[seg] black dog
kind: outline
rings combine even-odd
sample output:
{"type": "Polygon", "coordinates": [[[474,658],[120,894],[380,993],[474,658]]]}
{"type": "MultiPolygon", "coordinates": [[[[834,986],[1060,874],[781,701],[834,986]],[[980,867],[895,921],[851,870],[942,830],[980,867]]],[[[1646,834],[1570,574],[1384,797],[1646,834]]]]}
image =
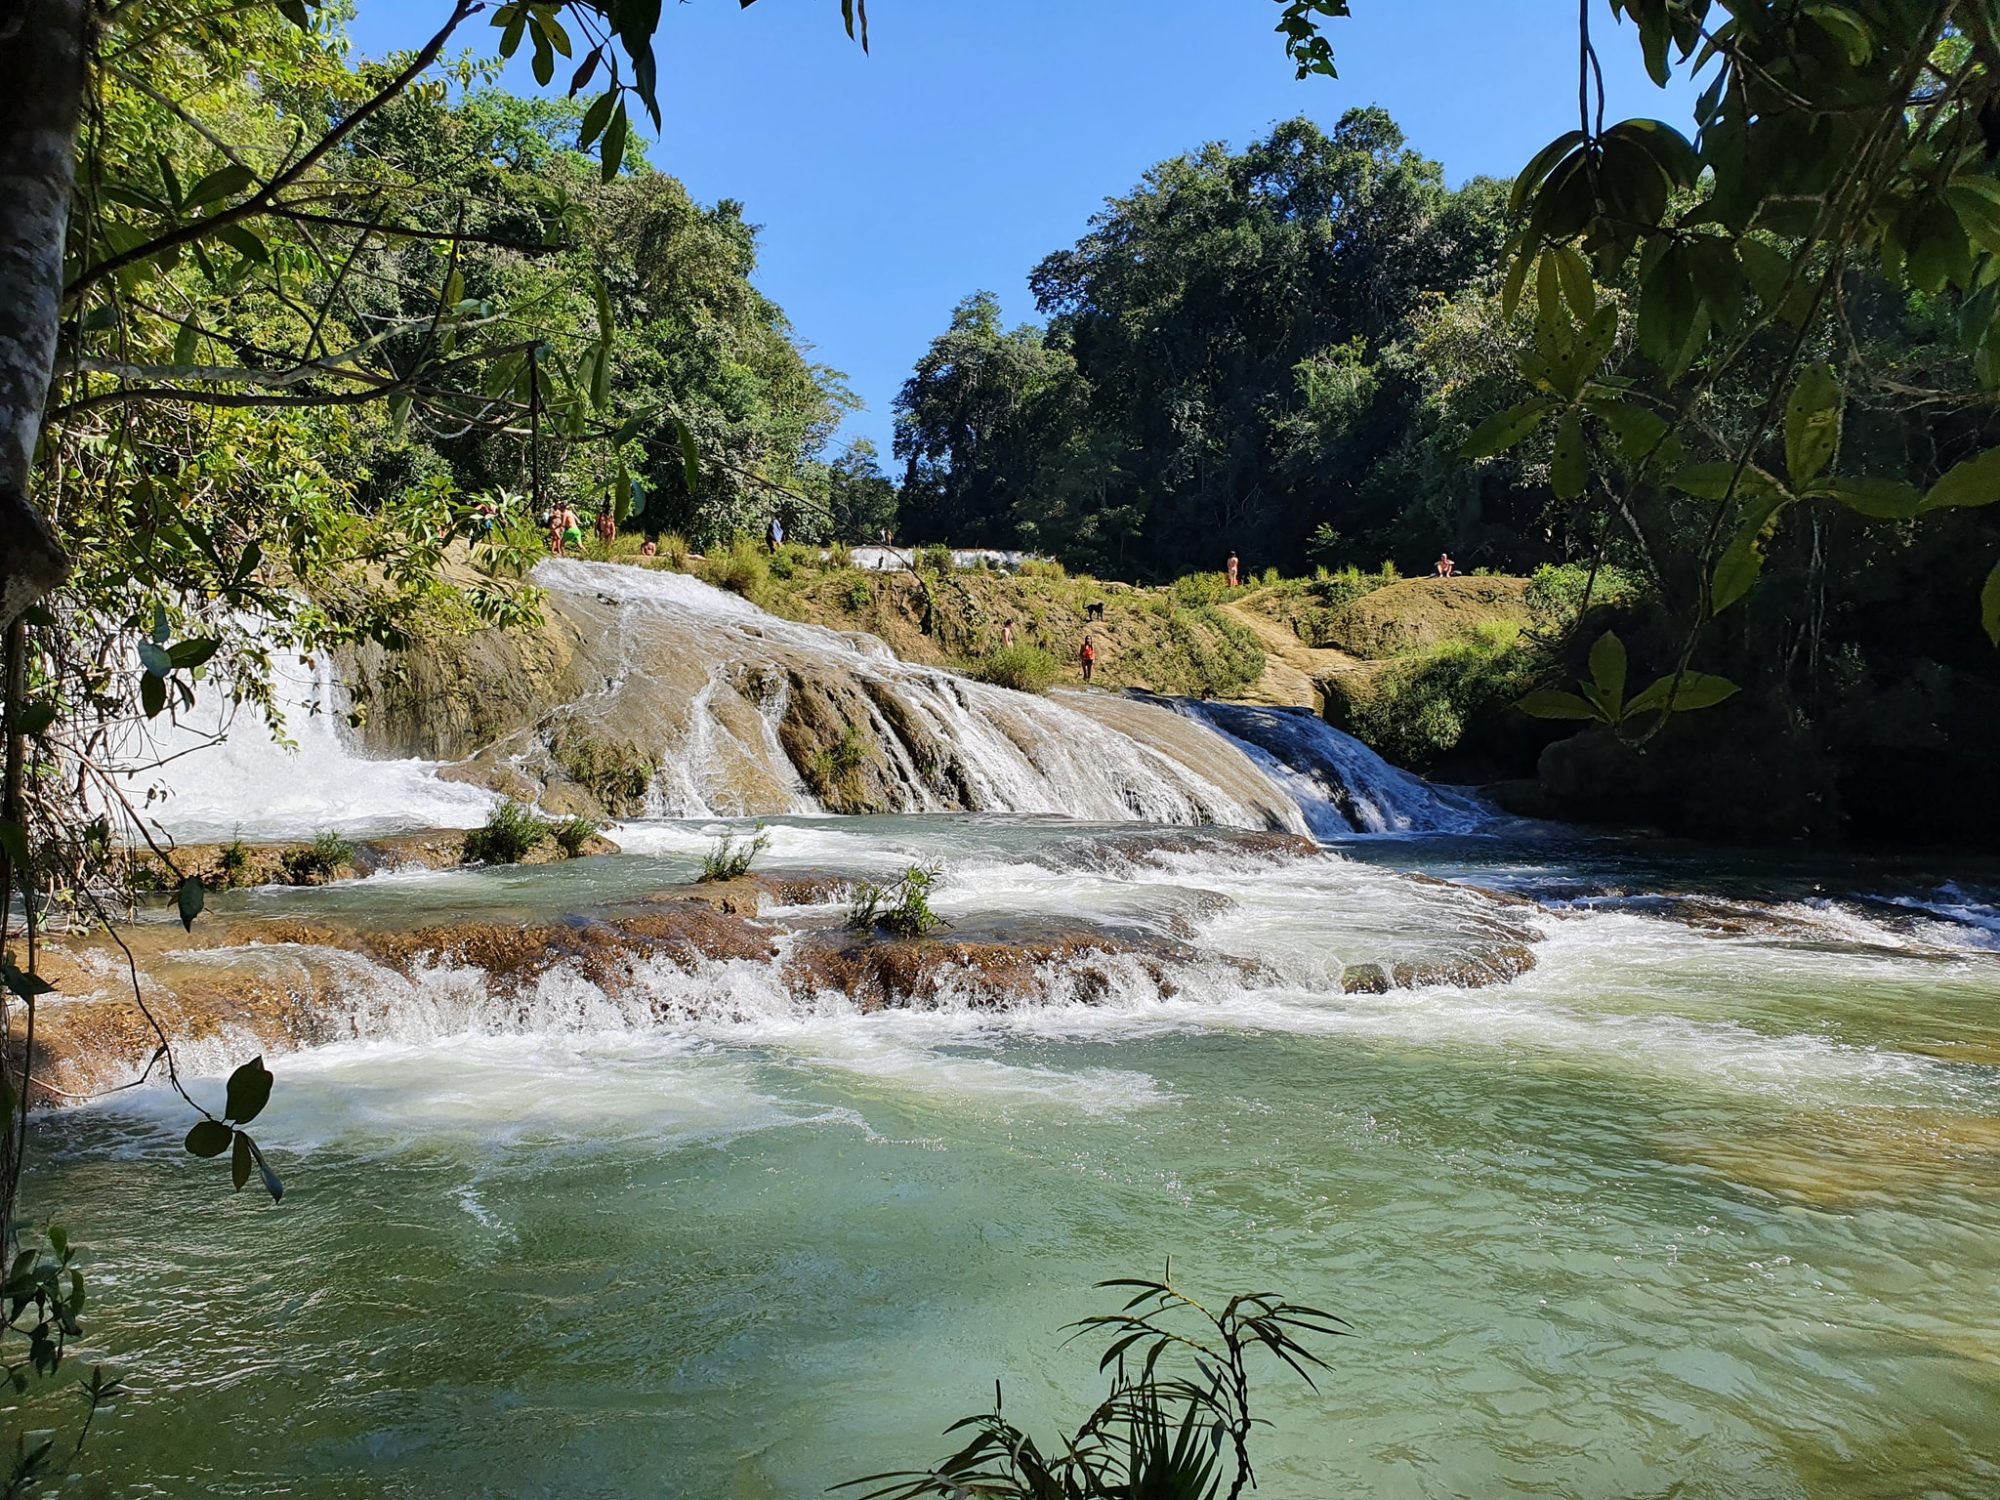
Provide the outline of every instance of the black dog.
{"type": "Polygon", "coordinates": [[[1099,622],[1103,620],[1105,606],[1104,602],[1094,602],[1086,606],[1086,616],[1088,621],[1099,622]]]}

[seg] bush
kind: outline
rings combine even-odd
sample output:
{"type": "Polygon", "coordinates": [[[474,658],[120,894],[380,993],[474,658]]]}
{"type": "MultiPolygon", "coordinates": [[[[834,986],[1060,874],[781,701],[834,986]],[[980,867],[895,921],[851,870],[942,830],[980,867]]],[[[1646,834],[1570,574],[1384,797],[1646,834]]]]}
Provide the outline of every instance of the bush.
{"type": "Polygon", "coordinates": [[[516,864],[550,835],[550,827],[522,804],[510,798],[503,801],[493,812],[484,826],[466,834],[463,856],[464,862],[487,864],[516,864]]]}
{"type": "Polygon", "coordinates": [[[1037,646],[1020,643],[990,652],[971,667],[971,674],[983,681],[1022,692],[1044,693],[1056,680],[1059,670],[1057,661],[1049,652],[1037,646]]]}
{"type": "Polygon", "coordinates": [[[250,854],[239,835],[219,851],[217,862],[217,883],[224,889],[234,889],[250,883],[250,854]]]}
{"type": "Polygon", "coordinates": [[[1260,581],[1263,586],[1270,587],[1277,585],[1280,580],[1279,570],[1275,567],[1267,567],[1262,573],[1260,581]]]}
{"type": "Polygon", "coordinates": [[[947,920],[930,908],[929,895],[943,884],[942,867],[934,864],[911,865],[897,881],[887,885],[864,883],[857,887],[848,917],[849,927],[868,933],[880,928],[902,938],[921,938],[948,924],[947,920]]]}
{"type": "Polygon", "coordinates": [[[1587,588],[1591,605],[1615,605],[1635,601],[1644,591],[1643,581],[1635,574],[1610,566],[1599,567],[1593,583],[1588,567],[1580,564],[1545,564],[1535,569],[1525,599],[1537,628],[1549,634],[1565,633],[1579,624],[1587,588]]]}
{"type": "Polygon", "coordinates": [[[658,537],[658,556],[677,570],[684,570],[692,551],[690,544],[685,536],[677,532],[668,532],[658,537]]]}
{"type": "Polygon", "coordinates": [[[351,867],[355,853],[353,844],[333,830],[321,830],[310,843],[285,850],[280,856],[280,865],[293,883],[311,883],[335,878],[340,870],[351,867]]]}
{"type": "Polygon", "coordinates": [[[944,544],[931,544],[920,548],[915,553],[914,562],[917,569],[939,573],[949,573],[954,569],[951,548],[944,544]]]}
{"type": "Polygon", "coordinates": [[[705,856],[699,880],[704,883],[732,880],[748,873],[754,861],[769,845],[770,835],[760,824],[752,837],[741,837],[735,833],[726,834],[717,840],[715,847],[705,856]]]}
{"type": "Polygon", "coordinates": [[[852,550],[848,543],[836,540],[828,547],[824,562],[829,570],[845,570],[853,565],[852,550]]]}
{"type": "Polygon", "coordinates": [[[548,831],[562,851],[565,858],[575,858],[581,855],[600,830],[600,823],[577,815],[555,822],[548,831]]]}
{"type": "Polygon", "coordinates": [[[1061,579],[1066,576],[1066,569],[1062,563],[1052,559],[1024,558],[1018,567],[1017,576],[1022,578],[1061,579]]]}
{"type": "Polygon", "coordinates": [[[784,543],[770,556],[768,562],[770,574],[782,581],[790,581],[801,568],[817,562],[817,555],[795,543],[784,543]]]}
{"type": "Polygon", "coordinates": [[[1453,642],[1396,662],[1376,676],[1367,692],[1350,703],[1346,727],[1385,758],[1399,765],[1423,771],[1459,744],[1469,724],[1480,715],[1504,710],[1534,686],[1540,670],[1538,654],[1519,645],[1520,626],[1513,622],[1491,622],[1480,627],[1474,640],[1453,642]]]}
{"type": "Polygon", "coordinates": [[[1227,575],[1223,572],[1189,574],[1176,580],[1169,586],[1168,597],[1175,608],[1192,609],[1213,606],[1228,597],[1229,591],[1227,575]]]}
{"type": "Polygon", "coordinates": [[[840,596],[840,601],[849,612],[859,612],[869,607],[874,599],[874,589],[865,575],[857,573],[840,596]]]}
{"type": "Polygon", "coordinates": [[[725,548],[709,556],[704,563],[703,578],[711,585],[731,591],[754,602],[767,588],[771,570],[766,557],[752,541],[738,537],[725,548]]]}

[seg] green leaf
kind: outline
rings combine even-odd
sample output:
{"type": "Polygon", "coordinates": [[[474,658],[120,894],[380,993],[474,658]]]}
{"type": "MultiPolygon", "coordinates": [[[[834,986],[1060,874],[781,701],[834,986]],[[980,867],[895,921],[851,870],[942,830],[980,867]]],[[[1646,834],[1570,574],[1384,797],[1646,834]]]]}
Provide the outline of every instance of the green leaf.
{"type": "Polygon", "coordinates": [[[1821,361],[1802,370],[1788,400],[1785,432],[1787,468],[1795,490],[1805,487],[1824,470],[1838,446],[1840,435],[1842,392],[1832,366],[1821,361]]]}
{"type": "Polygon", "coordinates": [[[1671,476],[1668,482],[1674,487],[1696,498],[1717,501],[1729,498],[1731,481],[1735,480],[1737,498],[1760,501],[1787,494],[1775,478],[1753,464],[1744,465],[1740,479],[1736,478],[1737,465],[1731,460],[1717,460],[1685,465],[1671,476]]]}
{"type": "Polygon", "coordinates": [[[151,631],[151,641],[163,646],[169,641],[171,634],[171,625],[164,604],[156,600],[154,607],[154,613],[151,631]]]}
{"type": "Polygon", "coordinates": [[[685,481],[690,497],[698,493],[701,479],[700,456],[692,433],[684,421],[677,417],[671,419],[677,435],[682,455],[685,481]]]}
{"type": "Polygon", "coordinates": [[[191,931],[194,920],[202,912],[205,901],[205,888],[197,877],[186,877],[180,883],[177,895],[177,911],[185,930],[191,931]]]}
{"type": "Polygon", "coordinates": [[[1715,706],[1733,696],[1739,691],[1735,684],[1719,676],[1689,671],[1678,678],[1680,688],[1675,692],[1676,677],[1670,674],[1659,679],[1632,699],[1626,710],[1627,719],[1646,713],[1665,711],[1671,696],[1674,711],[1688,711],[1715,706]]]}
{"type": "Polygon", "coordinates": [[[249,1148],[258,1171],[265,1187],[274,1202],[281,1202],[284,1191],[283,1184],[275,1172],[271,1169],[265,1156],[253,1141],[249,1141],[249,1148]]]}
{"type": "Polygon", "coordinates": [[[253,1169],[252,1154],[248,1137],[240,1132],[234,1132],[231,1169],[233,1188],[238,1192],[246,1184],[253,1169]]]}
{"type": "Polygon", "coordinates": [[[601,134],[609,122],[619,99],[615,91],[607,91],[595,99],[587,109],[582,120],[579,137],[579,150],[586,150],[601,134]]]}
{"type": "Polygon", "coordinates": [[[260,1055],[236,1069],[228,1079],[225,1112],[226,1117],[240,1126],[253,1121],[269,1101],[274,1078],[265,1066],[260,1055]]]}
{"type": "Polygon", "coordinates": [[[1552,141],[1536,154],[1515,179],[1510,207],[1513,214],[1519,214],[1558,162],[1583,143],[1585,138],[1580,131],[1570,130],[1552,141]]]}
{"type": "Polygon", "coordinates": [[[141,705],[146,718],[155,718],[164,710],[166,701],[165,679],[149,672],[143,675],[140,680],[141,705]]]}
{"type": "Polygon", "coordinates": [[[1995,448],[1955,465],[1929,491],[1918,506],[1919,514],[1945,508],[1962,508],[1983,506],[2000,500],[2000,448],[1995,448]]]}
{"type": "Polygon", "coordinates": [[[261,264],[269,261],[269,250],[261,237],[240,223],[228,223],[215,230],[216,237],[237,251],[246,261],[261,264]]]}
{"type": "Polygon", "coordinates": [[[202,177],[190,189],[184,202],[185,208],[192,209],[239,194],[256,181],[255,174],[246,166],[232,163],[202,177]]]}
{"type": "Polygon", "coordinates": [[[1542,719],[1587,721],[1599,718],[1599,713],[1591,704],[1577,695],[1552,689],[1538,689],[1528,694],[1516,703],[1516,707],[1525,714],[1542,719]]]}
{"type": "Polygon", "coordinates": [[[1557,404],[1547,397],[1535,397],[1489,417],[1477,426],[1461,448],[1461,455],[1469,461],[1491,457],[1516,445],[1536,430],[1557,404]]]}
{"type": "Polygon", "coordinates": [[[1555,439],[1551,475],[1553,492],[1561,500],[1574,500],[1584,493],[1588,475],[1580,408],[1572,406],[1564,410],[1555,439]]]}
{"type": "Polygon", "coordinates": [[[1669,424],[1666,419],[1650,409],[1628,401],[1601,397],[1588,400],[1590,410],[1611,429],[1618,442],[1620,452],[1627,462],[1637,464],[1645,458],[1668,432],[1669,424]]]}
{"type": "Polygon", "coordinates": [[[629,126],[625,108],[621,98],[614,111],[605,132],[601,149],[600,179],[607,183],[616,177],[622,166],[629,126]]]}
{"type": "Polygon", "coordinates": [[[190,669],[203,665],[215,654],[221,643],[218,639],[199,638],[183,641],[174,645],[167,654],[173,668],[190,669]]]}
{"type": "Polygon", "coordinates": [[[502,58],[511,57],[518,48],[525,28],[528,12],[523,4],[513,4],[501,8],[493,17],[493,24],[504,28],[498,50],[502,58]]]}
{"type": "Polygon", "coordinates": [[[1987,577],[1980,596],[1981,618],[1983,628],[1995,646],[2000,648],[2000,563],[1996,565],[1987,577]]]}
{"type": "Polygon", "coordinates": [[[54,723],[57,716],[56,704],[47,700],[37,700],[24,705],[15,716],[14,727],[17,732],[29,736],[42,736],[54,723]]]}
{"type": "Polygon", "coordinates": [[[1832,500],[1862,515],[1886,519],[1907,519],[1915,515],[1922,498],[1921,492],[1905,482],[1885,479],[1847,479],[1831,481],[1815,492],[1815,496],[1832,500]]]}
{"type": "Polygon", "coordinates": [[[1874,51],[1873,37],[1864,23],[1844,6],[1820,0],[1809,0],[1800,9],[1842,48],[1850,65],[1859,69],[1868,62],[1874,51]]]}
{"type": "Polygon", "coordinates": [[[174,668],[170,652],[162,645],[150,640],[142,640],[137,643],[137,652],[144,671],[151,676],[166,677],[174,668]]]}
{"type": "Polygon", "coordinates": [[[1755,505],[1739,527],[1717,563],[1711,582],[1711,612],[1718,614],[1746,595],[1761,573],[1764,560],[1764,546],[1787,502],[1780,500],[1755,505]]]}
{"type": "Polygon", "coordinates": [[[1966,235],[1981,248],[1990,252],[2000,252],[2000,184],[1989,178],[1960,176],[1955,178],[1943,188],[1943,196],[1957,217],[1966,235]]]}
{"type": "Polygon", "coordinates": [[[202,331],[197,320],[190,318],[181,325],[176,335],[172,356],[174,365],[184,368],[193,364],[199,351],[199,341],[202,331]]]}
{"type": "Polygon", "coordinates": [[[19,969],[11,960],[0,960],[0,979],[9,991],[24,1001],[33,1000],[41,995],[54,992],[56,987],[46,981],[36,974],[19,969]]]}
{"type": "Polygon", "coordinates": [[[1598,289],[1590,281],[1590,263],[1570,246],[1559,244],[1553,248],[1556,259],[1556,274],[1562,278],[1562,292],[1580,324],[1586,324],[1598,315],[1598,289]]]}
{"type": "Polygon", "coordinates": [[[185,1150],[198,1157],[213,1158],[230,1149],[235,1132],[227,1125],[212,1119],[204,1119],[193,1126],[184,1140],[185,1150]]]}
{"type": "Polygon", "coordinates": [[[1608,631],[1593,644],[1588,661],[1592,682],[1608,716],[1615,721],[1621,716],[1627,673],[1627,651],[1616,632],[1608,631]]]}

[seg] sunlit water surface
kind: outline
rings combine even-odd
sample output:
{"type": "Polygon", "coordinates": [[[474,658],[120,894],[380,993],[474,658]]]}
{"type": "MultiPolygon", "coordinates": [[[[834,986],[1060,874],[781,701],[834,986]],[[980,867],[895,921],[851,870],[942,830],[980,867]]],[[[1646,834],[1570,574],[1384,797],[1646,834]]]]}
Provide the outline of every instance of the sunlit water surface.
{"type": "MultiPolygon", "coordinates": [[[[134,1384],[92,1446],[123,1495],[787,1497],[948,1452],[942,1429],[1004,1388],[1009,1414],[1046,1431],[1096,1397],[1095,1348],[1061,1342],[1066,1321],[1107,1305],[1094,1280],[1165,1269],[1196,1290],[1278,1289],[1351,1320],[1316,1394],[1274,1365],[1260,1388],[1259,1493],[1275,1496],[1976,1496],[2000,1488],[2000,944],[1986,884],[1922,870],[1733,865],[1531,840],[1358,841],[1337,857],[1292,866],[1195,854],[1131,863],[1076,854],[1110,835],[1052,824],[938,819],[782,824],[769,865],[883,869],[938,855],[954,870],[945,908],[969,928],[1004,912],[1076,913],[1194,933],[1203,954],[1262,958],[1271,976],[1191,963],[1179,997],[1014,1013],[860,1014],[756,995],[756,976],[710,975],[729,1005],[667,1031],[612,1025],[352,1043],[276,1061],[279,1089],[258,1132],[291,1183],[281,1208],[230,1195],[216,1168],[178,1153],[185,1113],[144,1094],[37,1124],[44,1161],[29,1204],[58,1204],[91,1259],[93,1350],[134,1384]],[[1506,987],[1341,995],[1339,963],[1441,952],[1466,939],[1454,894],[1397,878],[1399,866],[1535,894],[1536,969],[1506,987]],[[1767,932],[1699,932],[1645,897],[1695,889],[1778,899],[1796,923],[1767,932]]],[[[249,911],[544,911],[687,877],[713,833],[707,824],[626,829],[629,856],[545,871],[408,877],[236,899],[249,911]]]]}

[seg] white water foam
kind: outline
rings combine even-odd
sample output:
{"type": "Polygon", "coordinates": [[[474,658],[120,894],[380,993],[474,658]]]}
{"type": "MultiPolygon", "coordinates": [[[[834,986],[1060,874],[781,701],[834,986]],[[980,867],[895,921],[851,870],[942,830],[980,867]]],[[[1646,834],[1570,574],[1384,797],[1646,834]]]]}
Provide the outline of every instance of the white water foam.
{"type": "Polygon", "coordinates": [[[1306,710],[1173,700],[1174,708],[1209,725],[1236,743],[1298,802],[1315,837],[1328,838],[1354,832],[1385,834],[1477,831],[1495,821],[1494,812],[1469,794],[1432,784],[1390,764],[1359,741],[1306,710]]]}
{"type": "Polygon", "coordinates": [[[204,697],[162,729],[145,731],[120,749],[122,763],[144,767],[125,776],[128,794],[150,820],[180,842],[308,838],[322,829],[357,836],[434,828],[468,828],[482,823],[497,799],[484,789],[440,779],[437,764],[415,759],[370,759],[357,749],[344,721],[348,705],[329,661],[284,650],[271,651],[275,698],[294,749],[277,742],[258,712],[204,697]]]}

